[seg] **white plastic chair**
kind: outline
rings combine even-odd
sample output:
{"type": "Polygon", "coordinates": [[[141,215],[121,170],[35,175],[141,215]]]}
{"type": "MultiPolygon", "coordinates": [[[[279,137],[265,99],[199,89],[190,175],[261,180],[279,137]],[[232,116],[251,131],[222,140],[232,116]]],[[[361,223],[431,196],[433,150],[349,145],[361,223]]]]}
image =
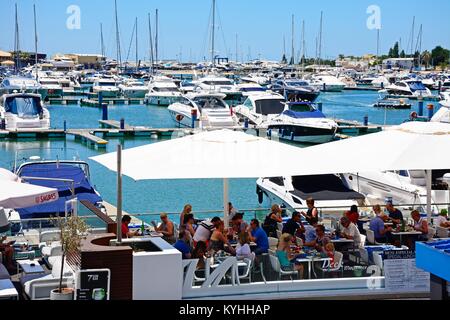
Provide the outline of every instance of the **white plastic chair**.
{"type": "Polygon", "coordinates": [[[375,265],[377,265],[380,269],[382,276],[384,272],[383,270],[383,266],[382,253],[380,252],[373,252],[373,258],[375,265]]]}
{"type": "Polygon", "coordinates": [[[438,238],[448,238],[449,236],[449,231],[448,229],[443,227],[437,226],[436,229],[438,238]]]}
{"type": "Polygon", "coordinates": [[[282,231],[278,230],[276,230],[277,238],[280,239],[282,235],[282,231]]]}
{"type": "Polygon", "coordinates": [[[371,244],[377,245],[381,243],[376,242],[374,232],[372,230],[368,229],[366,232],[367,237],[367,241],[371,244]]]}
{"type": "Polygon", "coordinates": [[[276,238],[272,237],[268,237],[269,244],[269,248],[273,250],[275,249],[276,250],[278,243],[279,240],[276,238]]]}
{"type": "Polygon", "coordinates": [[[436,229],[430,226],[428,226],[428,230],[427,239],[430,240],[434,237],[436,233],[436,229]]]}
{"type": "Polygon", "coordinates": [[[277,256],[275,255],[269,255],[270,260],[273,270],[276,272],[278,276],[278,280],[281,280],[281,277],[284,276],[289,276],[291,280],[293,280],[292,277],[294,275],[298,275],[298,272],[294,270],[295,271],[286,271],[282,270],[280,263],[277,256]]]}
{"type": "Polygon", "coordinates": [[[342,271],[343,274],[343,254],[340,252],[336,251],[334,255],[334,264],[330,264],[332,263],[328,260],[325,260],[321,268],[322,274],[334,272],[338,271],[342,271]]]}
{"type": "MultiPolygon", "coordinates": [[[[248,265],[245,268],[243,273],[242,274],[238,274],[238,277],[239,281],[244,279],[248,279],[249,283],[251,282],[251,270],[253,263],[252,264],[252,259],[246,258],[245,257],[243,261],[248,265]]],[[[238,271],[239,273],[239,268],[238,271]]]]}

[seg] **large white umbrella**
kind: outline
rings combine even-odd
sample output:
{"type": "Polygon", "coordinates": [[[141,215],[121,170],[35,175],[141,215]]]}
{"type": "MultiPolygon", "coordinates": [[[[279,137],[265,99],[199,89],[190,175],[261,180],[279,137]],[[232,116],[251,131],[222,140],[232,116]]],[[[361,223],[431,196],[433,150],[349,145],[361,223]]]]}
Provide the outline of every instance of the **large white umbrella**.
{"type": "Polygon", "coordinates": [[[50,188],[33,185],[27,183],[23,183],[7,180],[0,179],[0,207],[17,209],[21,208],[25,208],[38,205],[55,201],[59,198],[57,189],[50,188]]]}
{"type": "MultiPolygon", "coordinates": [[[[225,129],[200,133],[180,138],[138,147],[93,157],[91,159],[98,162],[111,170],[120,172],[135,180],[158,179],[203,179],[220,178],[224,179],[224,210],[225,222],[227,219],[226,209],[228,204],[228,178],[251,178],[281,176],[295,174],[297,169],[303,166],[302,149],[240,132],[225,129]],[[118,161],[118,154],[121,154],[121,161],[118,161]],[[121,168],[117,169],[120,162],[121,168]]],[[[120,218],[121,204],[121,181],[119,172],[118,179],[118,219],[120,218]]]]}

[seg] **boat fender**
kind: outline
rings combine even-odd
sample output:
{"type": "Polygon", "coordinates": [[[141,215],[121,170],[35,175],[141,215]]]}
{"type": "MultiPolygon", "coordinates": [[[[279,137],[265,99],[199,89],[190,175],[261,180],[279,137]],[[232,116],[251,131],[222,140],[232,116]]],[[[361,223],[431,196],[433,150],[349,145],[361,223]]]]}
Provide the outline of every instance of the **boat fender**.
{"type": "Polygon", "coordinates": [[[256,191],[258,198],[259,205],[260,204],[262,204],[264,199],[264,195],[262,190],[257,186],[256,191]]]}

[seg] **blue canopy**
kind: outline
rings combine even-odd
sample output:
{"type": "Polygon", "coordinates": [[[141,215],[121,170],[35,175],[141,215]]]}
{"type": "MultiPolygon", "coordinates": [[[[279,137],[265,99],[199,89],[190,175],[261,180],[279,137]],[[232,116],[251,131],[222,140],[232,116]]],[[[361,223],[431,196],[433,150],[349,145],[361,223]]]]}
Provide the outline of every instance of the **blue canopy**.
{"type": "Polygon", "coordinates": [[[426,89],[425,85],[421,82],[408,82],[409,86],[412,91],[422,90],[426,90],[426,89]]]}
{"type": "MultiPolygon", "coordinates": [[[[25,165],[20,172],[20,176],[25,177],[34,177],[56,179],[69,179],[74,181],[74,185],[75,196],[80,200],[85,200],[95,204],[102,201],[102,198],[96,194],[94,189],[82,169],[77,165],[50,163],[37,163],[35,164],[25,165]]],[[[58,188],[59,200],[46,204],[31,207],[18,210],[22,219],[33,218],[44,218],[53,215],[64,215],[65,211],[65,202],[72,199],[72,183],[50,180],[29,180],[29,183],[36,185],[54,188],[58,188]]]]}
{"type": "Polygon", "coordinates": [[[325,118],[325,116],[322,112],[318,110],[307,112],[297,112],[289,110],[287,110],[282,113],[282,114],[290,117],[298,119],[313,118],[325,118]]]}

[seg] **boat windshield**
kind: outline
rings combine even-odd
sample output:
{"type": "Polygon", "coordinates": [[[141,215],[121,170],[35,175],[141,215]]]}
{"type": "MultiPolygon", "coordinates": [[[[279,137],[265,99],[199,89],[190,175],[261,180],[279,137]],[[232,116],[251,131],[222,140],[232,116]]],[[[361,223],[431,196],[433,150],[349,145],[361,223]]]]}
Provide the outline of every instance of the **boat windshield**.
{"type": "Polygon", "coordinates": [[[256,109],[256,113],[264,115],[273,114],[279,114],[283,112],[285,108],[285,106],[283,102],[283,100],[277,99],[264,99],[260,100],[256,100],[255,103],[256,109]]]}
{"type": "Polygon", "coordinates": [[[316,110],[311,106],[313,105],[307,104],[296,103],[294,104],[290,104],[289,106],[289,110],[296,112],[311,112],[316,110]]]}
{"type": "Polygon", "coordinates": [[[266,88],[262,87],[244,87],[239,89],[241,90],[239,91],[246,92],[263,92],[267,90],[266,88]]]}
{"type": "Polygon", "coordinates": [[[215,97],[198,97],[194,99],[194,101],[199,107],[201,109],[205,108],[206,109],[222,109],[226,108],[225,104],[219,99],[215,97]]]}
{"type": "Polygon", "coordinates": [[[230,81],[222,80],[224,81],[204,81],[204,84],[214,86],[214,85],[219,86],[224,86],[222,85],[230,86],[234,84],[230,81]]]}
{"type": "Polygon", "coordinates": [[[408,83],[411,90],[413,91],[422,90],[426,90],[426,88],[424,84],[422,82],[418,81],[416,82],[410,82],[408,83]]]}
{"type": "Polygon", "coordinates": [[[11,97],[6,99],[5,107],[5,111],[15,114],[22,118],[30,118],[35,117],[42,112],[42,108],[40,103],[40,99],[37,97],[11,97]]]}
{"type": "Polygon", "coordinates": [[[115,83],[113,82],[98,82],[98,86],[115,86],[115,83]]]}
{"type": "Polygon", "coordinates": [[[174,87],[155,87],[152,89],[156,92],[177,92],[178,90],[178,88],[174,87]]]}
{"type": "Polygon", "coordinates": [[[289,86],[304,86],[302,87],[306,86],[310,86],[309,85],[307,82],[303,81],[288,81],[285,83],[289,86]]]}

